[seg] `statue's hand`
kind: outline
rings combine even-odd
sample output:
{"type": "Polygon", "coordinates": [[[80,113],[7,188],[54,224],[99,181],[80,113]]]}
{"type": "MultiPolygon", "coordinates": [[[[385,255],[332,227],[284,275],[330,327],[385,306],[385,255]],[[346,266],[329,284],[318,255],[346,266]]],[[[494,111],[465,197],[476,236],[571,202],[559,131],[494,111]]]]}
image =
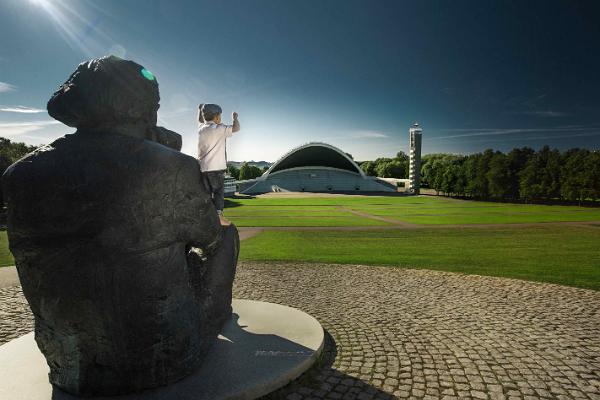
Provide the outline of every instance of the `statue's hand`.
{"type": "Polygon", "coordinates": [[[223,229],[221,226],[219,230],[218,228],[218,233],[214,241],[211,243],[205,246],[203,250],[204,250],[205,255],[209,256],[215,254],[218,249],[220,245],[223,238],[223,229]]]}

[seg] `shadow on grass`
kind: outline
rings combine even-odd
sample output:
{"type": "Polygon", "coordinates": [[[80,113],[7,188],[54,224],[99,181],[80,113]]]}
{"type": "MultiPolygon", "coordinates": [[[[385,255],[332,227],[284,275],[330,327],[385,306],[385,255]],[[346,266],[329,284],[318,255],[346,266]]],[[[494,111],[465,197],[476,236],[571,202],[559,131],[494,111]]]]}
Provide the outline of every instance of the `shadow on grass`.
{"type": "Polygon", "coordinates": [[[238,195],[229,196],[224,199],[224,207],[226,208],[230,208],[239,207],[243,205],[241,204],[230,200],[234,199],[233,200],[237,199],[244,200],[255,199],[255,196],[246,195],[242,195],[236,194],[238,195]]]}
{"type": "Polygon", "coordinates": [[[386,399],[393,399],[394,396],[377,388],[369,383],[335,369],[333,365],[338,354],[335,340],[327,330],[324,330],[325,337],[323,350],[319,358],[312,367],[301,376],[284,387],[261,398],[263,399],[276,400],[282,400],[294,393],[300,394],[304,397],[320,397],[324,398],[329,392],[337,392],[341,399],[343,395],[355,398],[361,393],[367,394],[369,398],[386,399]],[[339,390],[335,390],[337,386],[339,390]]]}

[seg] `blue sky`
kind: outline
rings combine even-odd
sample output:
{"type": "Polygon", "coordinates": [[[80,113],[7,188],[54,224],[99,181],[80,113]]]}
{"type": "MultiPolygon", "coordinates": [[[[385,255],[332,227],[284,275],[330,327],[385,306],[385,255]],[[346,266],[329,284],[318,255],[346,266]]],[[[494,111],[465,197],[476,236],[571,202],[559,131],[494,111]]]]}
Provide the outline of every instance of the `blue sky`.
{"type": "Polygon", "coordinates": [[[408,129],[415,120],[424,127],[423,152],[469,153],[490,148],[505,150],[526,145],[538,148],[545,144],[563,149],[573,147],[600,148],[600,3],[592,1],[340,1],[318,0],[291,1],[61,0],[3,0],[0,4],[0,136],[33,144],[48,143],[73,129],[54,122],[45,112],[46,100],[82,61],[111,53],[140,63],[157,75],[161,93],[160,124],[183,134],[185,152],[195,156],[197,103],[206,102],[221,104],[228,122],[231,110],[239,112],[243,131],[228,142],[230,160],[275,160],[293,147],[312,141],[322,141],[338,146],[360,161],[407,151],[408,129]]]}

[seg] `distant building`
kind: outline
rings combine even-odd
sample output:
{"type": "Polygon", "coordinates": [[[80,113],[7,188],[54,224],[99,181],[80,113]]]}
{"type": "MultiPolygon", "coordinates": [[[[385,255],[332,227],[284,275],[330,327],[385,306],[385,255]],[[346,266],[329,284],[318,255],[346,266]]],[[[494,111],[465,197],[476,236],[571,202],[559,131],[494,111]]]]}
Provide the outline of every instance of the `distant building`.
{"type": "Polygon", "coordinates": [[[225,174],[224,183],[224,197],[231,197],[235,196],[236,190],[236,180],[229,174],[225,174]]]}
{"type": "Polygon", "coordinates": [[[374,177],[366,176],[360,167],[343,151],[326,143],[310,143],[291,150],[275,163],[259,178],[245,181],[239,181],[239,192],[245,194],[257,194],[271,192],[397,192],[396,186],[374,177]]]}
{"type": "Polygon", "coordinates": [[[420,188],[421,151],[422,139],[422,130],[416,122],[409,130],[409,155],[410,159],[409,168],[409,191],[415,194],[419,194],[420,188]]]}

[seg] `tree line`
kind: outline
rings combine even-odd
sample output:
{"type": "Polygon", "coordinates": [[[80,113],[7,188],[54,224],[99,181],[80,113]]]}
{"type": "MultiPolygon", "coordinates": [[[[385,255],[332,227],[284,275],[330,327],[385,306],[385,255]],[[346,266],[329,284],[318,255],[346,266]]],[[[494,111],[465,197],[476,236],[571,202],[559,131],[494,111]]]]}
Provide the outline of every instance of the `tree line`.
{"type": "Polygon", "coordinates": [[[561,201],[582,202],[588,200],[595,201],[600,198],[600,151],[592,151],[585,149],[571,149],[563,152],[545,146],[538,151],[526,147],[514,149],[507,153],[488,149],[481,153],[466,155],[440,154],[430,154],[422,157],[421,180],[422,187],[428,187],[440,194],[451,196],[471,197],[475,199],[509,201],[561,201]]]}
{"type": "Polygon", "coordinates": [[[227,173],[237,180],[243,180],[254,179],[261,176],[269,167],[260,168],[254,165],[250,165],[246,162],[244,162],[239,169],[233,165],[227,165],[227,173]]]}
{"type": "MultiPolygon", "coordinates": [[[[600,151],[592,151],[585,149],[570,149],[562,152],[544,145],[538,152],[528,147],[516,148],[507,153],[488,149],[483,152],[467,155],[460,155],[441,153],[422,156],[421,175],[421,187],[434,189],[439,194],[450,196],[469,197],[482,200],[521,201],[526,202],[564,200],[574,202],[595,201],[600,199],[600,151]]],[[[398,178],[408,178],[409,156],[400,151],[394,158],[379,158],[373,161],[364,161],[358,163],[365,173],[370,176],[398,178]]],[[[12,142],[6,138],[0,137],[0,174],[4,173],[8,166],[37,148],[24,143],[12,142]]],[[[232,165],[227,168],[228,173],[237,180],[253,179],[262,175],[267,168],[262,169],[245,162],[239,169],[232,165]]],[[[3,204],[1,188],[0,189],[0,208],[3,204]]]]}
{"type": "MultiPolygon", "coordinates": [[[[31,146],[24,143],[17,142],[13,142],[6,138],[0,136],[0,177],[9,166],[27,154],[35,150],[38,146],[31,146]]],[[[4,205],[1,185],[0,188],[0,211],[4,205]]]]}
{"type": "Polygon", "coordinates": [[[409,156],[402,152],[398,152],[394,158],[378,158],[373,161],[368,161],[358,162],[358,164],[365,173],[366,175],[387,178],[408,178],[409,156]]]}

